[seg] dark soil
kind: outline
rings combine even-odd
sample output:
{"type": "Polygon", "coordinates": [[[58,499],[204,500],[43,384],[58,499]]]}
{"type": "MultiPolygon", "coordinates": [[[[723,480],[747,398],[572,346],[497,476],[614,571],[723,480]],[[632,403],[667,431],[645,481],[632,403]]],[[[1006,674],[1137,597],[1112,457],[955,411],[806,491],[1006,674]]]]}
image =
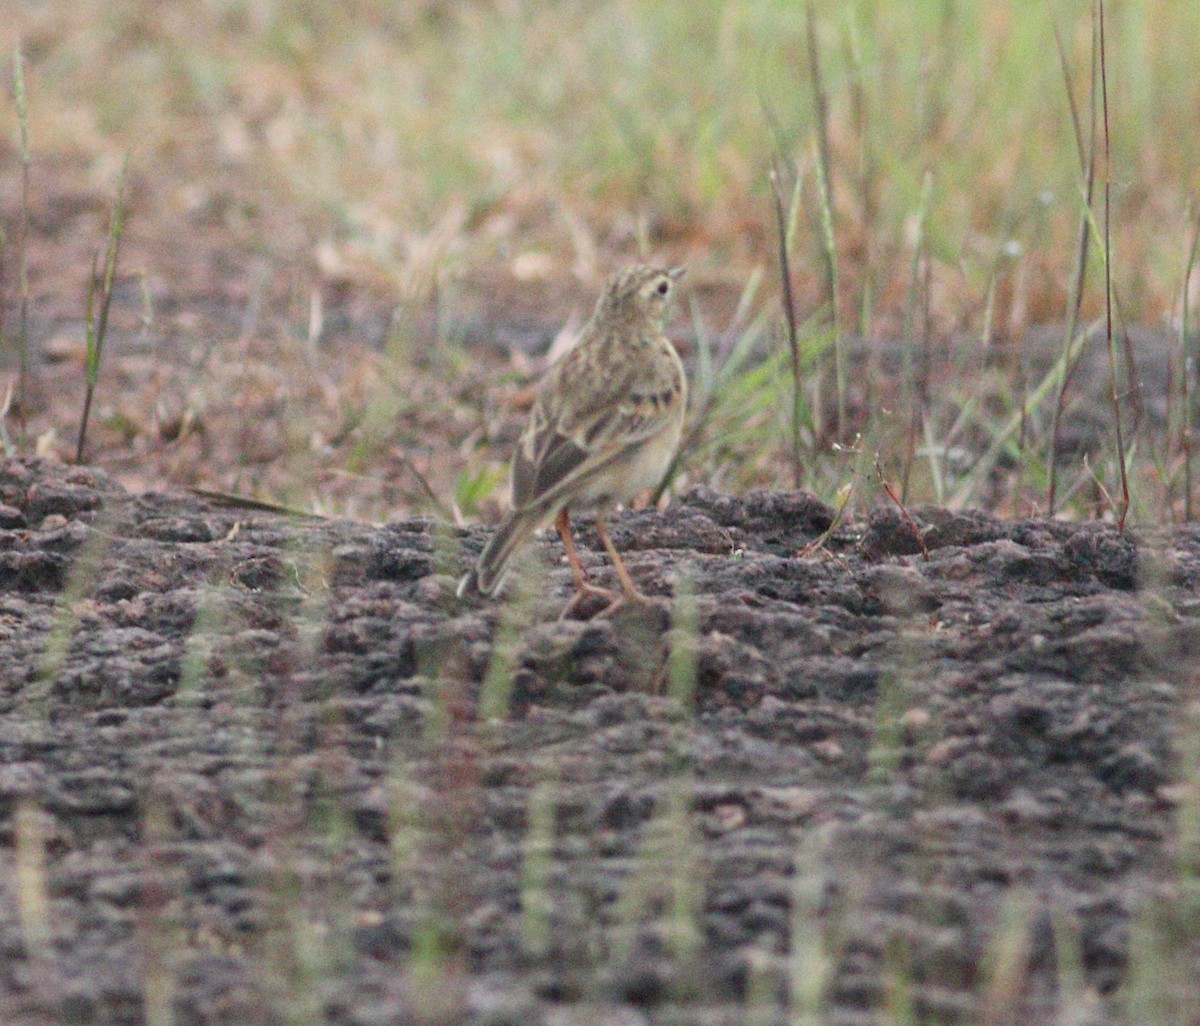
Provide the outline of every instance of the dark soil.
{"type": "MultiPolygon", "coordinates": [[[[508,602],[453,600],[454,576],[487,535],[417,518],[372,527],[222,507],[187,494],[129,495],[98,472],[21,459],[0,464],[0,1014],[2,1022],[195,1023],[776,1023],[811,1009],[825,1022],[1133,1022],[1140,1001],[1166,1000],[1186,1023],[1200,1003],[1191,827],[1197,805],[1192,737],[1200,727],[1200,529],[1120,533],[1108,526],[918,510],[929,561],[901,516],[888,510],[842,527],[813,552],[832,511],[807,495],[759,493],[738,499],[695,488],[665,511],[617,515],[613,533],[637,581],[664,605],[626,607],[609,620],[558,620],[571,577],[548,539],[531,562],[546,570],[508,602]]],[[[587,520],[580,540],[599,580],[612,583],[587,520]]]]}

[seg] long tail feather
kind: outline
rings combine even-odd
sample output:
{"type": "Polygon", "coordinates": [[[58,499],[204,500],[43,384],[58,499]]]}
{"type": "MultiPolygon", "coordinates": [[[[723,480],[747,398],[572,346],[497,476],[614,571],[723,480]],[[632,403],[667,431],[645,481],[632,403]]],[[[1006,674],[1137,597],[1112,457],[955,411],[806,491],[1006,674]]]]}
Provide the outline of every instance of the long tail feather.
{"type": "Polygon", "coordinates": [[[525,511],[508,516],[500,525],[483,550],[475,566],[460,581],[457,591],[458,596],[462,597],[472,590],[487,596],[499,585],[505,573],[509,560],[539,525],[545,517],[525,511]]]}

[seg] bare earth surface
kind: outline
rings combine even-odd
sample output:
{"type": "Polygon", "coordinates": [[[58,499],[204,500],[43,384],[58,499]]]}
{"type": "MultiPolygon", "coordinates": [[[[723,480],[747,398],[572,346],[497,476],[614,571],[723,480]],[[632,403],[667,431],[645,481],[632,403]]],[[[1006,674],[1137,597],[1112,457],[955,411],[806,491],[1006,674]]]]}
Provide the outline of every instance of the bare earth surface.
{"type": "MultiPolygon", "coordinates": [[[[99,472],[18,459],[0,464],[0,1012],[2,1022],[195,1023],[783,1023],[810,1009],[832,1023],[908,1021],[1043,1023],[1124,1021],[1138,995],[1137,966],[1153,940],[1155,989],[1194,1009],[1200,937],[1183,863],[1196,860],[1195,839],[1180,838],[1196,807],[1188,743],[1200,726],[1200,529],[1118,534],[1108,526],[916,511],[931,555],[926,563],[902,519],[887,510],[839,528],[819,552],[801,552],[830,525],[831,510],[803,494],[759,493],[737,499],[694,488],[665,511],[618,515],[613,536],[646,592],[694,592],[674,609],[629,607],[610,620],[557,621],[571,581],[556,543],[542,542],[534,562],[553,568],[521,601],[456,603],[453,576],[487,535],[414,517],[379,528],[220,507],[185,493],[130,496],[99,472]]],[[[599,580],[612,580],[587,520],[580,539],[599,580]]]]}

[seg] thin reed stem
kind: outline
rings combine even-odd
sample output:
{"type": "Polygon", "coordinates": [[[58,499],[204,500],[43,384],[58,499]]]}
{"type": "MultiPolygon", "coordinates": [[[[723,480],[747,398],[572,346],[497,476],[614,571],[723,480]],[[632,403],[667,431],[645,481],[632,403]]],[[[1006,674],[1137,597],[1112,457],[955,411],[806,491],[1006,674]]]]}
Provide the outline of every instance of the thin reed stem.
{"type": "Polygon", "coordinates": [[[816,167],[819,191],[822,253],[825,269],[834,341],[835,381],[837,396],[835,432],[838,438],[842,438],[847,426],[846,409],[846,383],[843,348],[840,326],[838,260],[832,192],[832,167],[829,137],[829,106],[824,83],[816,34],[816,18],[812,0],[807,1],[807,41],[810,73],[812,78],[815,128],[816,167]]]}
{"type": "Polygon", "coordinates": [[[115,201],[110,216],[107,247],[102,276],[98,281],[94,259],[90,277],[86,308],[86,384],[84,404],[78,434],[75,459],[78,464],[83,461],[87,429],[102,358],[126,213],[126,189],[128,162],[127,156],[122,167],[115,201]]]}
{"type": "Polygon", "coordinates": [[[801,363],[797,332],[795,304],[791,280],[788,240],[788,218],[785,211],[781,183],[777,169],[772,169],[770,176],[772,186],[779,241],[779,262],[785,323],[791,361],[792,384],[791,435],[790,459],[792,465],[793,487],[799,489],[802,483],[801,438],[802,387],[801,378],[801,363]]]}
{"type": "Polygon", "coordinates": [[[1104,147],[1104,237],[1105,309],[1106,341],[1109,354],[1112,404],[1114,413],[1116,442],[1121,486],[1121,501],[1117,523],[1118,530],[1123,532],[1130,505],[1130,495],[1118,382],[1117,358],[1113,324],[1113,289],[1111,267],[1111,149],[1106,60],[1105,19],[1104,0],[1097,0],[1096,7],[1099,36],[1099,58],[1104,147]]]}
{"type": "Polygon", "coordinates": [[[1188,353],[1191,347],[1190,312],[1190,281],[1200,250],[1200,213],[1194,220],[1192,237],[1183,279],[1180,330],[1180,341],[1181,355],[1180,366],[1182,398],[1182,423],[1181,448],[1184,460],[1184,522],[1192,522],[1194,513],[1193,500],[1192,469],[1196,411],[1193,407],[1195,394],[1192,381],[1196,368],[1196,358],[1188,353]]]}
{"type": "Polygon", "coordinates": [[[28,386],[30,358],[29,321],[30,295],[28,269],[28,231],[29,225],[31,149],[24,59],[21,41],[14,47],[14,97],[18,118],[21,161],[21,198],[17,246],[19,299],[17,407],[21,446],[27,442],[28,386]]]}
{"type": "MultiPolygon", "coordinates": [[[[1091,233],[1089,222],[1089,213],[1093,204],[1096,164],[1096,94],[1098,47],[1094,28],[1089,96],[1089,140],[1085,150],[1078,105],[1074,94],[1059,24],[1051,8],[1054,33],[1071,115],[1082,178],[1082,194],[1085,209],[1080,220],[1070,303],[1064,335],[1064,356],[1071,350],[1081,313],[1091,233]]],[[[1058,483],[1057,460],[1066,395],[1077,361],[1064,359],[1051,424],[1047,495],[1047,516],[1053,516],[1056,508],[1058,483]]]]}

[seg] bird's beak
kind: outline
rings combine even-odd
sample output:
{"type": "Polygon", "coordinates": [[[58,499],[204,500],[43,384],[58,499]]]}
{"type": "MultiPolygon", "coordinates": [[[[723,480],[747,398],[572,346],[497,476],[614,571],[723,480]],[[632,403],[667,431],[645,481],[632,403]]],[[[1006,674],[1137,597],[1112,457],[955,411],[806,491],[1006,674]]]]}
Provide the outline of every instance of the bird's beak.
{"type": "Polygon", "coordinates": [[[685,266],[678,266],[667,271],[668,276],[673,280],[677,280],[684,276],[687,270],[685,266]]]}

